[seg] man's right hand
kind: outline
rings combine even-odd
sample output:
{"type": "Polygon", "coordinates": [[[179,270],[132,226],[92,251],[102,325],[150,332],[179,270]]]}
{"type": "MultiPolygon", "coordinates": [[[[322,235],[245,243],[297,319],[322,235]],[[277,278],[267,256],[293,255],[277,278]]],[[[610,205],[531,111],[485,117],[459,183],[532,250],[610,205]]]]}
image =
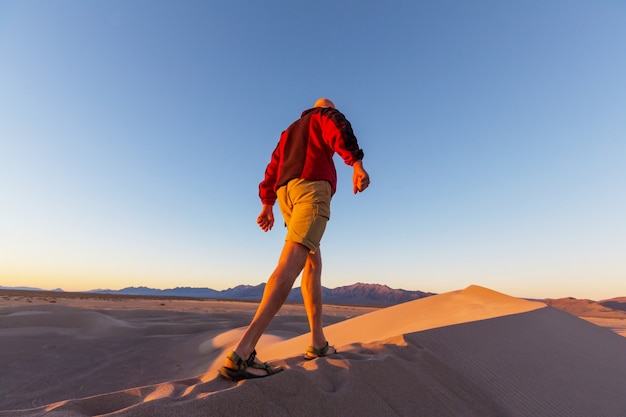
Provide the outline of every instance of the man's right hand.
{"type": "Polygon", "coordinates": [[[261,229],[265,232],[272,229],[274,222],[273,207],[272,205],[264,204],[260,213],[257,219],[257,223],[261,229]]]}
{"type": "Polygon", "coordinates": [[[362,161],[358,161],[353,164],[353,171],[354,169],[353,178],[353,193],[362,192],[369,186],[370,182],[369,176],[367,172],[363,169],[362,161]]]}

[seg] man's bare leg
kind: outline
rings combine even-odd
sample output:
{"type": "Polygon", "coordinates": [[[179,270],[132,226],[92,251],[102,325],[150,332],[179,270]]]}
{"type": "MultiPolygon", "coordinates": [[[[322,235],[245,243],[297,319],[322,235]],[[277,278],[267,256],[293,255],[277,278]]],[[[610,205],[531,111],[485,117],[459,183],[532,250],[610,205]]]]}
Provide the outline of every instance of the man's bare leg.
{"type": "Polygon", "coordinates": [[[309,253],[303,272],[301,289],[305,308],[307,315],[311,332],[311,345],[316,348],[324,348],[326,340],[323,330],[322,315],[322,288],[321,284],[322,262],[320,250],[319,249],[314,253],[309,253]]]}
{"type": "MultiPolygon", "coordinates": [[[[253,319],[234,350],[241,359],[246,360],[254,349],[259,339],[266,329],[287,298],[295,280],[303,269],[309,253],[309,249],[303,245],[292,241],[286,241],[277,266],[267,282],[261,302],[253,319]]],[[[267,373],[263,370],[248,367],[248,372],[260,375],[267,373]]],[[[225,366],[236,369],[236,365],[226,358],[225,366]]]]}

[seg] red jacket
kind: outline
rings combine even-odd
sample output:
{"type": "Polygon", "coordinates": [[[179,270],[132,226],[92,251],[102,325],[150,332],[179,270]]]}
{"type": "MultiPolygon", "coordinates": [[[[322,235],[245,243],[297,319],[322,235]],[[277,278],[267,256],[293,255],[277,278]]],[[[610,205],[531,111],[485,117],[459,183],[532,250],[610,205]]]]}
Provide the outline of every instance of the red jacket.
{"type": "Polygon", "coordinates": [[[325,180],[331,184],[332,194],[336,192],[337,176],[333,156],[335,152],[350,166],[363,158],[364,154],[359,147],[351,126],[343,114],[336,109],[319,107],[305,110],[300,118],[293,123],[281,134],[279,142],[274,151],[265,172],[265,178],[259,185],[259,195],[263,204],[274,204],[276,200],[276,190],[295,178],[314,181],[325,180]]]}

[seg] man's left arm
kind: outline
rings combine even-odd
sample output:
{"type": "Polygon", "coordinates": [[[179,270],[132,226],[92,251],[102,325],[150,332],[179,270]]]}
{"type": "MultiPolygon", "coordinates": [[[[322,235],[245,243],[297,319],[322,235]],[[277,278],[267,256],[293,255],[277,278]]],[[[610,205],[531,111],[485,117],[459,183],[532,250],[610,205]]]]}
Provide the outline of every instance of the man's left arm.
{"type": "Polygon", "coordinates": [[[363,150],[359,148],[358,142],[350,123],[340,111],[334,109],[330,109],[326,116],[325,123],[323,127],[324,131],[324,135],[329,145],[344,161],[348,165],[352,166],[356,162],[362,160],[364,156],[363,150]]]}

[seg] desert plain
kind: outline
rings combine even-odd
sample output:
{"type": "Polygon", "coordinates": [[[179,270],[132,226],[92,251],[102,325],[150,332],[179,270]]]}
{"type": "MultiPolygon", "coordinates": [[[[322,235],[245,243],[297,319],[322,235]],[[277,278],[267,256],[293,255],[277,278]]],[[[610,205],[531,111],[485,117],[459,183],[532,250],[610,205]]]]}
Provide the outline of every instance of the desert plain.
{"type": "Polygon", "coordinates": [[[98,416],[366,416],[475,416],[626,417],[626,341],[623,320],[612,318],[580,318],[538,301],[523,300],[478,285],[385,308],[325,305],[325,333],[339,353],[307,362],[302,356],[309,341],[308,325],[302,305],[286,304],[256,347],[260,358],[286,369],[271,377],[234,383],[218,376],[217,369],[254,314],[257,303],[100,295],[95,294],[0,292],[0,417],[53,416],[71,417],[98,416]]]}

